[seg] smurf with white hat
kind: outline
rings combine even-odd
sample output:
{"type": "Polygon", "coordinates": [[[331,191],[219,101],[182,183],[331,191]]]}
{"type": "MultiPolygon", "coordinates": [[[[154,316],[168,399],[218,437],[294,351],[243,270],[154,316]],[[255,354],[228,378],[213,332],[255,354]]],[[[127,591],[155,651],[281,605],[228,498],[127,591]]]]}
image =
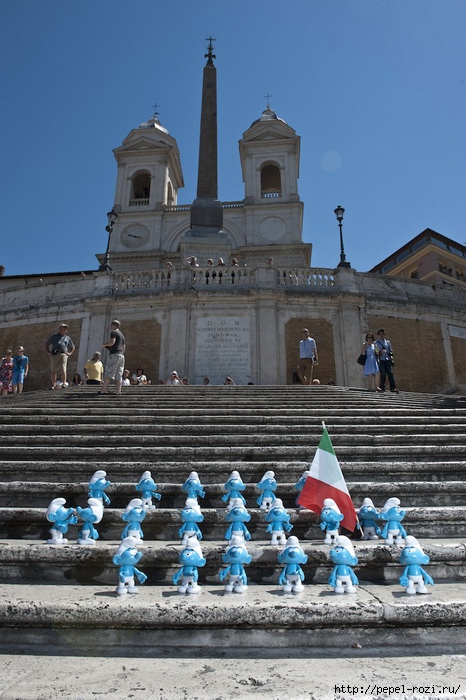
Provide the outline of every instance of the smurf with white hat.
{"type": "Polygon", "coordinates": [[[143,555],[137,549],[138,541],[132,537],[127,537],[122,542],[113,558],[113,563],[120,567],[119,572],[119,583],[116,589],[117,595],[121,596],[129,593],[136,594],[139,592],[138,588],[135,584],[134,577],[136,577],[141,584],[147,580],[147,576],[141,571],[137,569],[135,565],[139,562],[143,555]]]}
{"type": "Polygon", "coordinates": [[[222,561],[229,566],[224,569],[220,570],[219,575],[221,582],[228,576],[228,582],[225,586],[225,592],[229,593],[233,592],[238,593],[244,593],[247,589],[247,576],[244,568],[244,564],[250,564],[252,560],[252,556],[247,551],[243,537],[239,536],[233,536],[230,542],[230,546],[222,556],[222,561]]]}
{"type": "Polygon", "coordinates": [[[334,544],[339,533],[339,526],[344,517],[335,501],[330,498],[324,499],[324,501],[320,516],[321,521],[320,526],[321,530],[325,532],[324,543],[330,545],[334,544]]]}
{"type": "Polygon", "coordinates": [[[395,497],[391,497],[386,502],[383,507],[380,517],[387,522],[386,523],[382,531],[381,536],[385,539],[385,543],[389,545],[397,544],[398,545],[404,544],[404,538],[406,538],[407,534],[404,528],[401,524],[406,514],[406,511],[400,508],[400,500],[395,497]]]}
{"type": "Polygon", "coordinates": [[[434,582],[430,575],[426,573],[420,564],[427,564],[430,560],[429,556],[425,553],[415,537],[411,536],[406,536],[405,545],[400,554],[400,563],[406,566],[399,580],[401,586],[405,587],[405,590],[408,595],[423,594],[427,593],[426,584],[433,586],[434,582]]]}
{"type": "Polygon", "coordinates": [[[222,502],[228,502],[227,510],[230,510],[233,506],[233,501],[236,499],[240,499],[245,507],[246,501],[241,492],[245,490],[246,487],[238,471],[235,470],[231,472],[229,479],[224,485],[224,488],[226,492],[222,497],[222,502]]]}
{"type": "Polygon", "coordinates": [[[156,508],[152,501],[153,498],[161,501],[161,494],[157,492],[157,485],[152,478],[151,472],[147,470],[142,475],[139,482],[136,487],[136,490],[141,492],[141,498],[144,508],[147,510],[156,508]]]}
{"type": "Polygon", "coordinates": [[[273,471],[266,471],[261,480],[257,485],[257,487],[261,492],[260,496],[257,499],[257,503],[262,511],[268,512],[276,498],[275,493],[277,487],[277,483],[275,479],[275,475],[273,471]]]}
{"type": "Polygon", "coordinates": [[[368,498],[365,498],[358,512],[358,517],[359,521],[356,528],[362,531],[364,540],[377,540],[381,533],[380,527],[376,522],[381,518],[373,503],[372,499],[368,498]]]}
{"type": "Polygon", "coordinates": [[[336,546],[330,550],[330,557],[335,566],[328,580],[329,585],[334,588],[334,592],[338,594],[345,593],[356,593],[356,587],[359,582],[351,567],[356,565],[358,561],[352,544],[348,537],[340,535],[336,539],[336,546]]]}
{"type": "Polygon", "coordinates": [[[192,471],[182,486],[182,490],[185,492],[188,499],[197,499],[198,497],[203,498],[205,497],[205,492],[199,479],[198,472],[192,471]]]}
{"type": "Polygon", "coordinates": [[[123,521],[127,523],[123,531],[121,536],[123,540],[128,537],[133,537],[138,542],[142,541],[144,534],[141,525],[146,516],[146,511],[140,498],[135,498],[130,501],[127,506],[121,517],[123,521]]]}

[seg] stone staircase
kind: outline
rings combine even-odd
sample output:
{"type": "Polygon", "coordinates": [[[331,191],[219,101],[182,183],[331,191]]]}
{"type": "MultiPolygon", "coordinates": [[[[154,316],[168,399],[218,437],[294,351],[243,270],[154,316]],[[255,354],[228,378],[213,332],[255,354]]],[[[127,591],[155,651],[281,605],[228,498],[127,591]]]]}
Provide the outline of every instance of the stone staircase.
{"type": "Polygon", "coordinates": [[[263,646],[349,646],[376,639],[381,644],[434,643],[439,643],[443,634],[450,643],[462,644],[466,619],[466,398],[402,393],[377,395],[362,390],[328,386],[194,387],[128,387],[121,396],[97,396],[92,388],[24,394],[0,400],[0,582],[0,623],[2,630],[0,649],[45,648],[64,638],[68,649],[91,648],[97,653],[96,631],[105,632],[105,652],[128,653],[134,634],[148,654],[155,644],[263,646]],[[369,495],[380,508],[389,496],[398,496],[407,512],[406,531],[419,539],[432,561],[427,567],[436,584],[429,595],[409,598],[397,582],[401,572],[398,548],[354,538],[360,584],[357,596],[336,596],[326,583],[332,568],[315,513],[296,509],[294,485],[312,460],[321,435],[321,421],[326,424],[356,507],[369,495]],[[120,518],[143,472],[149,468],[163,498],[144,521],[143,558],[139,566],[149,577],[137,596],[120,599],[113,595],[118,573],[112,562],[124,524],[120,518]],[[277,495],[289,510],[294,531],[307,555],[305,591],[298,596],[282,594],[278,585],[277,550],[269,545],[265,520],[256,505],[256,484],[270,468],[278,481],[277,495]],[[225,540],[223,485],[235,468],[248,486],[244,494],[251,514],[249,551],[254,560],[247,569],[250,585],[247,595],[224,595],[218,577],[225,540]],[[111,500],[98,527],[100,538],[95,548],[75,545],[78,526],[69,527],[69,546],[45,545],[49,528],[44,512],[52,498],[65,497],[68,506],[87,505],[87,482],[98,468],[104,469],[112,485],[107,492],[111,500]],[[208,564],[200,571],[201,595],[184,598],[177,593],[170,576],[178,569],[180,512],[185,500],[180,487],[192,470],[197,471],[207,494],[200,504],[204,515],[202,549],[208,564]]]}

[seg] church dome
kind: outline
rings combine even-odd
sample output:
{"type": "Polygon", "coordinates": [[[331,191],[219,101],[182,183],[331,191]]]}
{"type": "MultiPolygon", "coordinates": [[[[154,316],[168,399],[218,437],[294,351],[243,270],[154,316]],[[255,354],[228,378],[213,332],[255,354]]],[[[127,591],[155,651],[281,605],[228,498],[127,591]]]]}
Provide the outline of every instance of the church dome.
{"type": "Polygon", "coordinates": [[[159,123],[159,121],[155,116],[147,121],[140,124],[138,128],[141,129],[149,129],[154,128],[166,134],[169,134],[169,131],[159,123]]]}
{"type": "Polygon", "coordinates": [[[276,113],[268,106],[262,113],[261,117],[253,122],[251,125],[251,127],[256,124],[271,121],[278,121],[287,124],[284,120],[278,117],[276,113]]]}

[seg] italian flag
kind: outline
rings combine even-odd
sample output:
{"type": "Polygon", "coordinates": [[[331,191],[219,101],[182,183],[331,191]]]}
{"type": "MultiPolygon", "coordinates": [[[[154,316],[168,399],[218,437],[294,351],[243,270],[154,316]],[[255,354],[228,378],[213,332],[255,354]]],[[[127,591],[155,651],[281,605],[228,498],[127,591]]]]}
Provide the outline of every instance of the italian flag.
{"type": "Polygon", "coordinates": [[[323,507],[324,499],[330,498],[334,500],[344,517],[341,525],[350,532],[355,530],[357,519],[354,507],[324,422],[323,427],[323,433],[310,469],[310,473],[298,498],[298,504],[308,509],[320,514],[323,507]]]}

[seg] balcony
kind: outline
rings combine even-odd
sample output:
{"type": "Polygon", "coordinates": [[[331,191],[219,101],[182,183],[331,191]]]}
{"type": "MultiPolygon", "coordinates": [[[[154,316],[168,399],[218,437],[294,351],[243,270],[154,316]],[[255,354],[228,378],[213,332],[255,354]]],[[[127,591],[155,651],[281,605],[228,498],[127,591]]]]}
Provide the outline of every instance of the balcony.
{"type": "Polygon", "coordinates": [[[169,289],[179,291],[191,289],[206,292],[232,289],[276,289],[286,287],[297,291],[326,290],[335,286],[334,269],[276,267],[265,268],[226,266],[224,267],[186,267],[174,268],[170,271],[164,270],[157,270],[133,272],[115,272],[112,276],[112,295],[141,294],[157,294],[169,289]]]}
{"type": "Polygon", "coordinates": [[[129,202],[129,206],[132,207],[141,207],[148,206],[150,201],[149,198],[138,198],[136,199],[131,199],[129,202]]]}

